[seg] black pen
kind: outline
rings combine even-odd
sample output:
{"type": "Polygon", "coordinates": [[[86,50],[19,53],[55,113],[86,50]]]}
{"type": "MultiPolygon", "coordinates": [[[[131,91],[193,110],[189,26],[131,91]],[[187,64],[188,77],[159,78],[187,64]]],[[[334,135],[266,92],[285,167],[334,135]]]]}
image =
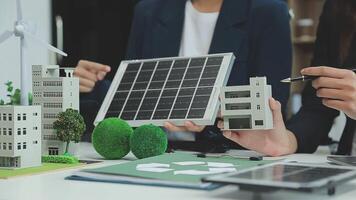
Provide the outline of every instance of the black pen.
{"type": "Polygon", "coordinates": [[[263,160],[263,156],[241,156],[237,155],[221,154],[204,153],[199,153],[195,155],[200,158],[220,158],[227,157],[241,159],[247,159],[251,161],[259,161],[263,160]]]}
{"type": "MultiPolygon", "coordinates": [[[[280,81],[283,83],[289,83],[299,81],[304,81],[302,82],[307,81],[313,80],[320,77],[318,76],[311,76],[306,75],[302,76],[294,78],[287,78],[280,81]]],[[[356,69],[351,69],[351,71],[356,72],[356,69]]]]}

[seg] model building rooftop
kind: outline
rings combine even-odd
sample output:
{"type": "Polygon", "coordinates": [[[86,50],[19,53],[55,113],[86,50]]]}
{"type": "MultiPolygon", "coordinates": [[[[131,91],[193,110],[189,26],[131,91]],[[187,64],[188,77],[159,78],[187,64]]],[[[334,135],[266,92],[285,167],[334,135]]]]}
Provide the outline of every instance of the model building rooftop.
{"type": "Polygon", "coordinates": [[[33,76],[35,76],[45,78],[50,78],[67,77],[73,77],[74,68],[64,68],[60,67],[57,65],[33,65],[32,68],[33,76]]]}

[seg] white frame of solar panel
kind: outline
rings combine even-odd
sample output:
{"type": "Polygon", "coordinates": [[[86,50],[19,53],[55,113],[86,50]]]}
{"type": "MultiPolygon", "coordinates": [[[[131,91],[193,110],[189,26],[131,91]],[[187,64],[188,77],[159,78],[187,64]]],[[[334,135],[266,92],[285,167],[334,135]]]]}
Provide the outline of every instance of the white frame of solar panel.
{"type": "MultiPolygon", "coordinates": [[[[189,111],[189,109],[185,119],[157,119],[143,120],[125,120],[133,127],[138,127],[145,124],[153,124],[159,126],[163,126],[165,122],[171,122],[179,126],[184,125],[184,122],[188,120],[193,122],[199,125],[213,125],[215,121],[220,105],[219,98],[221,88],[226,85],[231,72],[232,67],[234,63],[235,57],[232,53],[223,53],[219,54],[212,54],[203,56],[185,57],[172,57],[152,59],[132,60],[122,61],[118,69],[111,85],[109,89],[101,107],[98,113],[94,122],[94,125],[97,125],[100,121],[104,120],[109,108],[112,101],[117,91],[122,79],[125,72],[129,64],[138,63],[144,63],[149,62],[174,61],[178,60],[187,59],[202,58],[206,58],[206,62],[210,57],[223,57],[216,80],[207,105],[206,108],[205,113],[203,118],[187,118],[189,111]]],[[[158,105],[161,97],[160,95],[156,105],[158,105]]],[[[205,63],[201,73],[203,73],[205,67],[205,63]]],[[[165,83],[166,85],[167,80],[166,78],[165,83]]],[[[131,94],[132,89],[131,87],[130,92],[131,94]]],[[[194,102],[192,98],[191,103],[194,102]]],[[[128,99],[129,95],[125,98],[128,99]]],[[[145,93],[148,89],[146,88],[145,93]]],[[[173,68],[171,66],[170,70],[173,68]]],[[[157,111],[155,109],[153,112],[157,111]]],[[[191,97],[194,98],[194,95],[191,97]]],[[[173,66],[174,62],[172,62],[173,66]]]]}

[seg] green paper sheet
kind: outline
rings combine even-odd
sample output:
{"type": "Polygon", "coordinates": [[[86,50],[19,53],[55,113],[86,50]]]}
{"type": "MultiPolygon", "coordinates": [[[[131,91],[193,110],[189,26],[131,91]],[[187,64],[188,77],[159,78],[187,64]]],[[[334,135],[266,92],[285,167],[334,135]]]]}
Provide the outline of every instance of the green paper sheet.
{"type": "MultiPolygon", "coordinates": [[[[210,162],[229,163],[233,164],[236,170],[240,170],[253,167],[259,165],[268,164],[274,161],[251,161],[247,159],[239,159],[230,157],[226,157],[212,158],[211,157],[205,158],[198,157],[194,154],[177,152],[179,153],[168,153],[163,155],[129,162],[110,166],[93,169],[83,170],[83,172],[90,173],[110,175],[113,175],[121,177],[138,178],[148,180],[152,180],[156,183],[158,179],[164,183],[175,183],[179,184],[186,183],[190,185],[196,184],[197,185],[202,184],[201,179],[210,175],[174,175],[174,171],[179,170],[201,170],[208,171],[209,167],[204,165],[184,166],[173,164],[174,162],[197,161],[210,162]],[[161,173],[141,171],[136,170],[136,166],[139,164],[148,164],[151,163],[155,163],[170,164],[170,168],[175,170],[161,173]]],[[[122,182],[126,182],[124,178],[122,182]]],[[[151,184],[156,186],[157,184],[151,184]]],[[[111,182],[109,181],[103,181],[106,182],[111,182]]]]}

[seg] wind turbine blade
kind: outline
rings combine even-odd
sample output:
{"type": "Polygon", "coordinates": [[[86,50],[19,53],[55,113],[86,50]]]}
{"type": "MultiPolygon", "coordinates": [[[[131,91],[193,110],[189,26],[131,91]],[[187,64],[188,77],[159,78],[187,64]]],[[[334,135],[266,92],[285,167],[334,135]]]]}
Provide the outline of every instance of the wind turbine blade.
{"type": "Polygon", "coordinates": [[[58,49],[44,41],[38,38],[30,33],[26,31],[24,31],[24,33],[25,37],[29,37],[37,42],[41,45],[45,47],[51,51],[59,54],[63,56],[67,56],[68,55],[64,52],[58,49]]]}
{"type": "Polygon", "coordinates": [[[12,36],[13,36],[14,33],[11,31],[6,31],[0,35],[0,44],[8,39],[12,36]]]}
{"type": "Polygon", "coordinates": [[[23,19],[22,14],[22,9],[21,0],[17,0],[17,20],[20,21],[23,19]]]}

